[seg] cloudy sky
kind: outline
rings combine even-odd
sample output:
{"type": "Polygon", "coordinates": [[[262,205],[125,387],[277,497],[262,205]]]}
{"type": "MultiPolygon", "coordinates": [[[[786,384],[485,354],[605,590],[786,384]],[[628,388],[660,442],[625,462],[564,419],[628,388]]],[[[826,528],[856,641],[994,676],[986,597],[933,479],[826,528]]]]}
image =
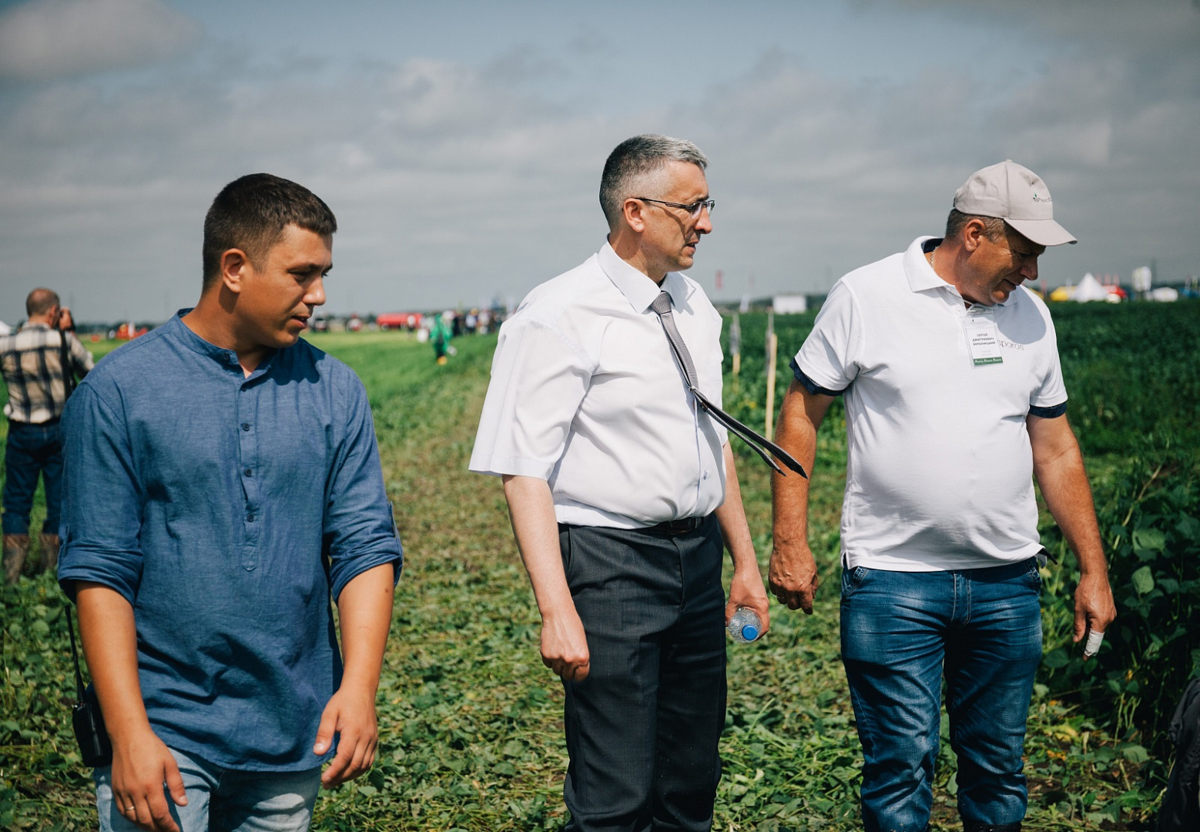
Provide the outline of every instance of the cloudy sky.
{"type": "Polygon", "coordinates": [[[601,245],[606,228],[595,197],[603,159],[617,142],[635,133],[658,132],[691,138],[709,155],[715,231],[701,244],[693,274],[718,299],[825,290],[840,274],[940,230],[955,189],[977,168],[1011,157],[1047,179],[1058,218],[1081,242],[1045,255],[1041,270],[1050,286],[1076,281],[1087,271],[1122,275],[1153,260],[1163,282],[1200,271],[1200,0],[810,0],[806,2],[641,2],[300,0],[0,0],[0,320],[21,319],[25,293],[36,284],[56,288],[84,320],[161,320],[199,294],[202,215],[223,183],[260,169],[299,181],[323,196],[339,217],[327,310],[365,313],[479,304],[493,297],[519,299],[530,287],[580,262],[601,245]]]}

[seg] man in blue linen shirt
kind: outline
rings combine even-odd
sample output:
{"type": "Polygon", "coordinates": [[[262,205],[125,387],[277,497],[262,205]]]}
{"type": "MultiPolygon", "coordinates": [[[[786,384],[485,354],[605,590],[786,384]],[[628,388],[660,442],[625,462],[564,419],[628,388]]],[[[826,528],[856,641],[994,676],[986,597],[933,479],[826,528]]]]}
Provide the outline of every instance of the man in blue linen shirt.
{"type": "Polygon", "coordinates": [[[61,584],[77,600],[83,644],[113,747],[113,765],[95,771],[101,830],[207,830],[210,816],[224,828],[305,830],[321,782],[329,789],[364,772],[373,762],[377,733],[374,703],[402,555],[383,484],[369,405],[362,384],[349,368],[298,338],[324,295],[336,220],[326,204],[301,185],[259,173],[233,181],[217,196],[205,220],[203,290],[197,306],[106,358],[79,388],[64,414],[66,465],[61,584]],[[337,601],[346,660],[342,666],[329,601],[337,601]]]}

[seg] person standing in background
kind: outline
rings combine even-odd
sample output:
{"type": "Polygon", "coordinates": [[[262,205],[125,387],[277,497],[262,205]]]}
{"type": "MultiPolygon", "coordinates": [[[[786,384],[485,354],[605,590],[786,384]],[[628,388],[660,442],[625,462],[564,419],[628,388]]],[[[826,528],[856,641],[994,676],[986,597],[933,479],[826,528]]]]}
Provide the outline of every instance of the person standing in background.
{"type": "Polygon", "coordinates": [[[451,313],[445,312],[433,316],[431,323],[429,334],[430,341],[435,351],[435,360],[438,365],[445,365],[448,360],[448,355],[454,354],[450,343],[453,336],[451,327],[446,318],[451,313]]]}
{"type": "Polygon", "coordinates": [[[5,483],[3,493],[3,563],[6,582],[15,584],[23,571],[30,549],[29,521],[39,476],[44,484],[46,515],[40,536],[40,558],[34,572],[55,570],[60,546],[59,530],[63,463],[60,419],[77,377],[83,378],[93,367],[93,358],[73,334],[74,326],[69,309],[60,306],[60,297],[50,289],[36,288],[26,298],[27,322],[19,331],[0,338],[0,369],[7,387],[8,400],[3,411],[8,421],[5,455],[5,483]]]}

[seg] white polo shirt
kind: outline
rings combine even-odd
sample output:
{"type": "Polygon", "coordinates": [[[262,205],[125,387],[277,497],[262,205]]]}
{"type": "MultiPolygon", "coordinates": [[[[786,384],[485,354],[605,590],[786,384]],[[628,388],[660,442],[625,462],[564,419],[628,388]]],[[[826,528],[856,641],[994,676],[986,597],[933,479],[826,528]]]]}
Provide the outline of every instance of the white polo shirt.
{"type": "Polygon", "coordinates": [[[697,406],[683,379],[659,319],[650,306],[661,290],[670,294],[676,324],[696,366],[701,391],[719,406],[722,386],[721,318],[697,283],[682,274],[668,274],[660,287],[621,258],[607,245],[581,265],[535,288],[501,327],[490,382],[469,467],[476,473],[534,476],[549,482],[559,523],[633,529],[713,512],[724,501],[725,475],[722,448],[727,432],[697,406]]]}
{"type": "Polygon", "coordinates": [[[1003,304],[966,308],[961,294],[932,270],[924,255],[925,244],[935,238],[920,237],[907,250],[847,274],[832,289],[793,365],[799,380],[831,392],[845,392],[849,461],[841,524],[843,559],[849,565],[897,571],[931,571],[994,566],[1031,557],[1040,551],[1027,416],[1060,414],[1066,400],[1053,324],[1043,300],[1021,286],[1003,304]],[[969,346],[968,337],[982,331],[988,344],[969,346]]]}

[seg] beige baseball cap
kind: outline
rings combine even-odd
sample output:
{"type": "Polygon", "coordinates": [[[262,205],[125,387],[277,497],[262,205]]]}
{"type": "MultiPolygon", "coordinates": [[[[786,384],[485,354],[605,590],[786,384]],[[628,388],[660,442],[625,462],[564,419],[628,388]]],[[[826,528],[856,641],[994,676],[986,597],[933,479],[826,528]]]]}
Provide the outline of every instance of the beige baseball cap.
{"type": "Polygon", "coordinates": [[[962,213],[1003,219],[1011,227],[1034,243],[1044,246],[1053,246],[1077,242],[1076,238],[1053,219],[1052,199],[1044,181],[1030,170],[1009,160],[976,171],[955,194],[953,207],[962,213]]]}

